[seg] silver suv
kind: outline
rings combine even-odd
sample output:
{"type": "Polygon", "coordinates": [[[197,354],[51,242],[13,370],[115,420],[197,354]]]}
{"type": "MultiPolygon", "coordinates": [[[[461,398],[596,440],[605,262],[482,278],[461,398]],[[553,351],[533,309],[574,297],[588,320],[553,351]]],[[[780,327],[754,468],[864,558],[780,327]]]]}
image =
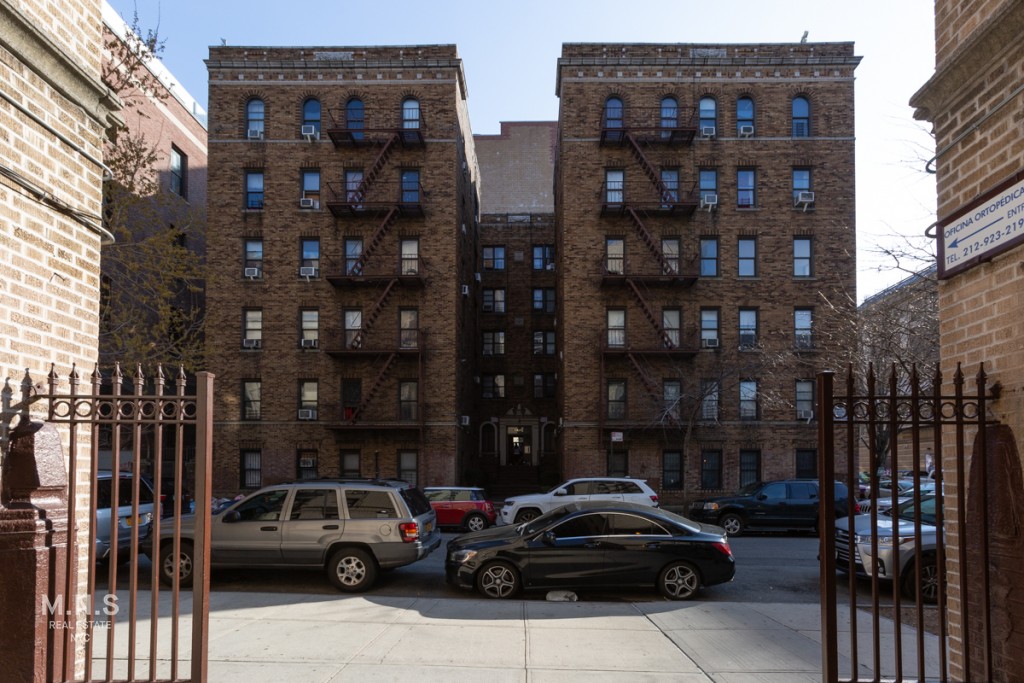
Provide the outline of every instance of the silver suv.
{"type": "MultiPolygon", "coordinates": [[[[213,513],[211,520],[211,566],[280,567],[323,569],[332,583],[342,591],[354,592],[368,589],[373,585],[380,570],[408,565],[425,557],[442,543],[435,513],[420,489],[403,482],[390,480],[307,480],[266,487],[213,513]]],[[[193,574],[194,515],[182,516],[181,553],[176,563],[173,557],[173,525],[169,519],[162,523],[160,545],[157,555],[162,583],[171,584],[176,567],[182,585],[190,585],[193,574]]]]}
{"type": "Polygon", "coordinates": [[[593,501],[603,502],[622,501],[657,507],[659,503],[658,495],[644,480],[629,478],[597,477],[571,479],[545,493],[523,495],[507,498],[501,508],[498,525],[519,524],[530,521],[551,510],[574,502],[593,501]]]}

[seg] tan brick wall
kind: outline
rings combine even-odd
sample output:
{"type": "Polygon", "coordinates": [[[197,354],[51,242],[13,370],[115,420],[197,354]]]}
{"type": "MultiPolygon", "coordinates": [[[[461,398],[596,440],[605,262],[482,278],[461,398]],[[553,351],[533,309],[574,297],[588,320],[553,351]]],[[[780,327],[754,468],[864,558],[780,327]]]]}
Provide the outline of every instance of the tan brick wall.
{"type": "Polygon", "coordinates": [[[553,178],[555,149],[557,138],[557,122],[502,122],[500,135],[474,135],[477,154],[481,167],[486,171],[481,180],[481,212],[485,214],[554,213],[553,178]]]}

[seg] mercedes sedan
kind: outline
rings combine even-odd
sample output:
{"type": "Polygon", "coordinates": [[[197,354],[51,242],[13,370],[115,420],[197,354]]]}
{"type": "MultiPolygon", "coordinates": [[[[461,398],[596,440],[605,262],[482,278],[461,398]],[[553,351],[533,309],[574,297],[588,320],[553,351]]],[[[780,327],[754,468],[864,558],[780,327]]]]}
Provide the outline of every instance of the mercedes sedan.
{"type": "Polygon", "coordinates": [[[446,560],[447,583],[476,591],[489,598],[510,598],[525,589],[561,589],[565,590],[657,588],[666,598],[680,600],[692,598],[700,588],[730,581],[735,573],[735,562],[724,530],[719,527],[697,523],[673,513],[643,505],[629,503],[579,502],[555,509],[531,521],[515,526],[503,526],[465,534],[448,542],[446,560]]]}

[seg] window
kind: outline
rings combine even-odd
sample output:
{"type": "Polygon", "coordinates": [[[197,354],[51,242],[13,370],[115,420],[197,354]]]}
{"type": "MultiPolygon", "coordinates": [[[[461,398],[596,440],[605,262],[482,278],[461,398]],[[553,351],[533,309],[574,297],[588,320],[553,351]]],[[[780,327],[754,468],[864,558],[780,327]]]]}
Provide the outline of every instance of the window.
{"type": "Polygon", "coordinates": [[[744,449],[739,451],[739,480],[740,488],[755,483],[761,480],[760,471],[761,454],[760,450],[752,449],[744,449]]]}
{"type": "Polygon", "coordinates": [[[244,244],[245,255],[244,258],[244,266],[243,274],[249,277],[262,277],[263,271],[263,243],[262,239],[245,239],[244,244]]]}
{"type": "Polygon", "coordinates": [[[342,406],[344,419],[349,420],[356,418],[361,402],[361,379],[342,379],[342,406]]]}
{"type": "Polygon", "coordinates": [[[618,129],[623,127],[623,103],[621,99],[617,97],[610,97],[605,101],[604,122],[604,128],[609,129],[618,129]]]}
{"type": "Polygon", "coordinates": [[[555,398],[556,394],[556,373],[536,373],[534,376],[534,398],[555,398]]]}
{"type": "Polygon", "coordinates": [[[421,124],[420,105],[417,99],[413,98],[406,98],[402,104],[402,128],[409,130],[419,129],[421,124]]]}
{"type": "Polygon", "coordinates": [[[417,275],[419,272],[419,239],[402,239],[400,242],[400,271],[402,275],[417,275]]]}
{"type": "MultiPolygon", "coordinates": [[[[300,519],[332,519],[337,518],[336,504],[332,515],[328,517],[324,508],[323,501],[329,498],[336,500],[336,494],[334,490],[317,491],[313,490],[301,490],[296,492],[293,504],[293,517],[297,511],[300,519]],[[321,504],[317,505],[312,502],[318,499],[321,504]]],[[[297,479],[302,480],[318,479],[318,455],[316,450],[299,450],[297,453],[296,472],[297,479]]]]}
{"type": "Polygon", "coordinates": [[[482,293],[482,310],[485,312],[491,312],[501,314],[506,313],[506,290],[503,288],[485,288],[482,293]]]}
{"type": "Polygon", "coordinates": [[[536,313],[556,313],[556,307],[555,288],[534,288],[532,292],[533,310],[536,313]]]}
{"type": "Polygon", "coordinates": [[[808,137],[810,133],[809,129],[810,121],[810,109],[808,99],[802,96],[797,96],[792,101],[792,137],[808,137]]]}
{"type": "Polygon", "coordinates": [[[601,514],[588,514],[570,519],[555,526],[551,531],[557,539],[579,539],[606,536],[610,533],[607,516],[601,514]]]}
{"type": "Polygon", "coordinates": [[[677,100],[673,97],[665,97],[661,99],[660,108],[660,125],[663,130],[661,134],[663,138],[667,138],[671,136],[671,129],[678,128],[678,105],[677,100]]]}
{"type": "Polygon", "coordinates": [[[679,273],[680,248],[680,239],[676,237],[670,238],[663,238],[661,244],[661,249],[665,262],[665,270],[666,274],[675,274],[679,273]]]}
{"type": "Polygon", "coordinates": [[[170,152],[170,191],[184,198],[187,198],[187,156],[173,145],[170,152]]]}
{"type": "Polygon", "coordinates": [[[741,208],[752,208],[756,206],[755,185],[756,179],[755,169],[739,169],[737,172],[737,206],[741,208]]]}
{"type": "Polygon", "coordinates": [[[752,349],[757,347],[758,343],[758,310],[750,308],[741,308],[739,311],[739,345],[740,349],[752,349]]]}
{"type": "Polygon", "coordinates": [[[704,168],[699,170],[698,179],[700,196],[701,200],[707,205],[717,205],[718,193],[718,177],[717,170],[704,168]]]}
{"type": "Polygon", "coordinates": [[[758,419],[758,393],[756,380],[743,380],[739,382],[739,416],[741,420],[754,420],[758,419]]]}
{"type": "Polygon", "coordinates": [[[755,277],[757,274],[757,242],[756,238],[740,238],[738,241],[738,276],[743,277],[755,277]]]}
{"type": "Polygon", "coordinates": [[[400,479],[413,485],[418,485],[418,479],[417,452],[410,450],[404,450],[398,452],[399,478],[400,479]]]}
{"type": "Polygon", "coordinates": [[[624,242],[623,238],[613,237],[606,239],[606,260],[605,267],[606,273],[611,274],[620,275],[624,274],[624,242]]]}
{"type": "Polygon", "coordinates": [[[624,171],[621,169],[606,169],[605,185],[606,191],[605,201],[606,205],[621,205],[624,200],[624,171]]]}
{"type": "Polygon", "coordinates": [[[247,126],[247,139],[263,139],[265,130],[264,121],[265,111],[264,102],[259,99],[252,99],[247,104],[246,110],[247,126]]]}
{"type": "Polygon", "coordinates": [[[662,169],[660,177],[663,188],[662,202],[663,202],[662,208],[668,209],[679,200],[679,169],[662,169]]]}
{"type": "Polygon", "coordinates": [[[798,478],[818,478],[818,457],[816,449],[811,448],[809,449],[797,449],[795,455],[795,476],[798,478]]]}
{"type": "Polygon", "coordinates": [[[353,140],[357,141],[364,139],[365,115],[364,104],[360,99],[352,98],[346,104],[346,125],[353,140]]]}
{"type": "Polygon", "coordinates": [[[625,477],[628,473],[628,450],[624,447],[617,448],[612,444],[607,455],[607,476],[612,477],[625,477]]]}
{"type": "Polygon", "coordinates": [[[716,380],[708,380],[706,379],[701,381],[701,420],[718,420],[719,416],[719,382],[716,380]]]}
{"type": "Polygon", "coordinates": [[[700,133],[703,135],[709,133],[714,136],[717,125],[717,101],[712,97],[702,97],[699,101],[699,109],[698,109],[700,133]],[[712,130],[705,130],[710,128],[712,130]]]}
{"type": "Polygon", "coordinates": [[[792,197],[794,206],[801,208],[807,208],[807,205],[813,203],[807,201],[812,197],[811,192],[812,187],[811,180],[811,169],[807,168],[794,168],[792,171],[792,197]]]}
{"type": "Polygon", "coordinates": [[[346,202],[359,205],[362,200],[365,193],[363,186],[364,174],[361,169],[350,169],[345,171],[344,176],[345,182],[346,202]]]}
{"type": "Polygon", "coordinates": [[[241,487],[248,489],[256,489],[262,487],[261,456],[261,450],[242,450],[240,456],[241,487]]]}
{"type": "Polygon", "coordinates": [[[399,310],[399,346],[403,349],[414,349],[418,348],[419,335],[418,320],[418,309],[412,309],[408,308],[399,310]]]}
{"type": "Polygon", "coordinates": [[[405,380],[399,382],[399,420],[413,420],[417,419],[418,413],[418,382],[414,380],[405,380]]]}
{"type": "Polygon", "coordinates": [[[309,98],[304,102],[302,111],[303,115],[303,127],[309,126],[313,127],[315,137],[319,139],[321,123],[321,105],[319,100],[315,98],[309,98]]]}
{"type": "Polygon", "coordinates": [[[363,248],[363,243],[362,239],[356,238],[350,238],[345,240],[345,252],[346,274],[351,275],[357,275],[361,273],[360,261],[362,256],[363,248]]]}
{"type": "Polygon", "coordinates": [[[299,383],[299,410],[312,411],[312,416],[315,418],[318,405],[318,382],[315,380],[301,380],[299,383]]]}
{"type": "Polygon", "coordinates": [[[319,334],[319,313],[317,309],[304,309],[300,311],[300,324],[301,346],[314,346],[318,344],[319,334]]]}
{"type": "Polygon", "coordinates": [[[811,420],[814,416],[815,390],[815,384],[813,380],[797,380],[795,388],[795,405],[797,413],[795,417],[799,420],[811,420]]]}
{"type": "Polygon", "coordinates": [[[481,389],[483,398],[505,398],[505,376],[502,374],[491,375],[481,375],[481,389]]]}
{"type": "Polygon", "coordinates": [[[351,310],[344,310],[343,320],[345,344],[347,348],[358,348],[362,343],[362,314],[361,310],[351,310]]]}
{"type": "Polygon", "coordinates": [[[701,308],[701,342],[703,347],[717,347],[719,338],[719,310],[716,308],[701,308]]]}
{"type": "Polygon", "coordinates": [[[741,137],[753,135],[754,127],[754,102],[752,98],[746,96],[738,98],[736,108],[737,130],[737,135],[741,137]]]}
{"type": "Polygon", "coordinates": [[[681,310],[677,308],[665,308],[662,312],[662,327],[665,333],[667,340],[667,346],[670,348],[678,348],[680,344],[681,316],[681,310]]]}
{"type": "Polygon", "coordinates": [[[242,388],[242,420],[261,420],[261,382],[258,380],[244,380],[242,388]]]}
{"type": "Polygon", "coordinates": [[[483,347],[482,352],[484,356],[497,355],[504,355],[505,351],[505,335],[504,331],[489,331],[483,333],[483,347]]]}
{"type": "Polygon", "coordinates": [[[625,347],[626,341],[626,314],[625,309],[607,309],[607,345],[611,348],[621,348],[625,347]]]}
{"type": "Polygon", "coordinates": [[[799,349],[809,349],[814,347],[813,330],[813,308],[794,308],[794,325],[795,347],[799,349]]]}
{"type": "Polygon", "coordinates": [[[415,169],[404,169],[400,171],[401,193],[401,203],[406,204],[418,204],[420,201],[420,193],[419,170],[415,169]]]}
{"type": "Polygon", "coordinates": [[[300,268],[305,270],[300,270],[300,276],[311,277],[319,276],[320,259],[320,243],[319,239],[313,238],[301,239],[301,259],[300,268]],[[312,272],[304,269],[313,269],[312,272]]]}
{"type": "Polygon", "coordinates": [[[243,312],[243,346],[250,348],[258,348],[261,346],[262,334],[262,309],[245,309],[243,312]]]}
{"type": "Polygon", "coordinates": [[[793,240],[793,273],[794,277],[813,277],[813,263],[812,240],[810,237],[795,237],[793,240]]]}
{"type": "Polygon", "coordinates": [[[701,478],[700,485],[701,489],[710,490],[722,489],[722,454],[721,450],[713,449],[704,449],[701,453],[701,478]]]}
{"type": "Polygon", "coordinates": [[[626,417],[626,380],[611,379],[607,381],[607,417],[610,419],[622,419],[626,417]]]}
{"type": "Polygon", "coordinates": [[[250,210],[262,210],[264,207],[264,175],[262,171],[247,171],[245,174],[246,190],[246,208],[250,210]]]}
{"type": "Polygon", "coordinates": [[[702,237],[700,240],[700,275],[703,277],[718,277],[718,237],[702,237]]]}
{"type": "Polygon", "coordinates": [[[533,270],[542,270],[553,271],[555,268],[555,247],[552,245],[533,245],[533,270]]]}
{"type": "Polygon", "coordinates": [[[343,450],[340,454],[340,470],[342,478],[361,478],[361,473],[360,452],[357,450],[343,450]]]}
{"type": "Polygon", "coordinates": [[[678,420],[680,416],[681,381],[672,379],[674,380],[663,380],[663,405],[664,415],[669,418],[678,420]]]}
{"type": "Polygon", "coordinates": [[[320,172],[317,170],[303,170],[301,173],[301,198],[311,200],[311,204],[307,207],[302,208],[310,208],[319,209],[320,205],[320,172]]]}
{"type": "Polygon", "coordinates": [[[483,269],[486,271],[501,270],[505,269],[505,246],[485,246],[483,249],[483,269]]]}
{"type": "Polygon", "coordinates": [[[554,331],[535,331],[533,334],[533,351],[535,355],[554,355],[556,350],[556,335],[554,331]]]}
{"type": "Polygon", "coordinates": [[[683,487],[682,474],[682,453],[679,451],[663,451],[663,458],[662,481],[662,489],[669,490],[681,490],[683,487]]]}

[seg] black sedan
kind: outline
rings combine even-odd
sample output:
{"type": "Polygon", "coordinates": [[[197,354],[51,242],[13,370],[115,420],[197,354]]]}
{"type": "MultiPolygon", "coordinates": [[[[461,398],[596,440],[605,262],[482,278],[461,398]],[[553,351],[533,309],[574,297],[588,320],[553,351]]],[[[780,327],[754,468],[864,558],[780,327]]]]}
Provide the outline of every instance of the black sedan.
{"type": "Polygon", "coordinates": [[[502,526],[462,535],[448,542],[446,560],[446,582],[477,591],[489,598],[511,598],[521,589],[563,589],[572,590],[656,587],[667,599],[689,599],[702,587],[730,581],[735,573],[734,559],[723,528],[697,523],[667,511],[630,503],[579,502],[553,510],[529,522],[515,526],[502,526]]]}

